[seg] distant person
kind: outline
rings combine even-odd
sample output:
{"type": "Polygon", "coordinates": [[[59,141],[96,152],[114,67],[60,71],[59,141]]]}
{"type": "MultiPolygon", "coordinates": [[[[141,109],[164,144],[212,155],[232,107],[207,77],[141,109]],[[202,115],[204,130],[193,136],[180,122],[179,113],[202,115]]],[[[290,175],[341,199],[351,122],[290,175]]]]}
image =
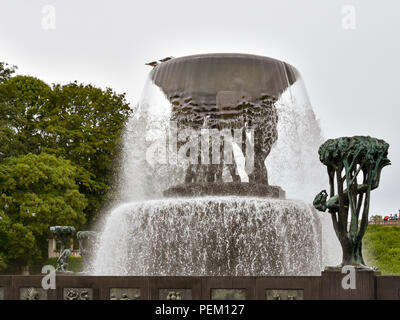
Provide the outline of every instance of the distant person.
{"type": "Polygon", "coordinates": [[[389,220],[389,216],[385,216],[384,218],[384,222],[387,222],[389,220]]]}

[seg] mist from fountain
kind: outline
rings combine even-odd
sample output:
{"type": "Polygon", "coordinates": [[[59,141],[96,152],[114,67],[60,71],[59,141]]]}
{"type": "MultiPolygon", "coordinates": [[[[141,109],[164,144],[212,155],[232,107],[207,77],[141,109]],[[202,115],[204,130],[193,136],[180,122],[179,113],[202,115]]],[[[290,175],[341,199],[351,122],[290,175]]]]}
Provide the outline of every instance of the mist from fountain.
{"type": "Polygon", "coordinates": [[[101,259],[98,259],[96,273],[104,275],[116,275],[202,276],[297,275],[319,275],[321,262],[320,248],[314,244],[320,242],[320,231],[319,220],[310,206],[298,201],[286,201],[245,197],[202,197],[195,198],[155,200],[128,203],[117,208],[110,216],[104,231],[101,259]]]}

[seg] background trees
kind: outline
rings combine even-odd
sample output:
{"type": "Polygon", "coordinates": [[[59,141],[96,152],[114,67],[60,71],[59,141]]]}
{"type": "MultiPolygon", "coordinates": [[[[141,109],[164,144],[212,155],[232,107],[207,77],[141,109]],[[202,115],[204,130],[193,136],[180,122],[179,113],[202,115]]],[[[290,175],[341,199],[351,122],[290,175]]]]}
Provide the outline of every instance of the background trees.
{"type": "Polygon", "coordinates": [[[79,179],[79,171],[67,160],[50,155],[42,153],[38,155],[29,154],[14,158],[7,158],[0,166],[0,183],[2,193],[0,199],[0,227],[1,236],[0,245],[1,251],[7,253],[2,262],[21,263],[28,263],[35,259],[41,257],[40,245],[47,243],[48,232],[50,225],[70,225],[82,227],[86,220],[83,212],[87,205],[87,201],[84,195],[80,193],[77,183],[79,179]]]}
{"type": "Polygon", "coordinates": [[[75,82],[65,85],[49,85],[34,77],[28,76],[13,76],[16,68],[0,62],[0,216],[0,269],[7,264],[27,262],[44,257],[47,253],[46,242],[48,227],[55,224],[72,225],[78,229],[93,222],[104,202],[115,171],[113,162],[119,151],[121,133],[131,111],[124,94],[118,94],[108,88],[103,90],[90,85],[79,84],[75,82]]]}
{"type": "Polygon", "coordinates": [[[43,147],[42,134],[40,130],[40,124],[45,117],[47,105],[51,96],[51,88],[42,81],[34,77],[22,76],[17,76],[11,78],[0,85],[0,160],[4,159],[10,156],[16,156],[30,152],[35,153],[40,153],[43,147]]]}
{"type": "Polygon", "coordinates": [[[9,67],[7,63],[3,62],[0,61],[0,83],[5,81],[9,79],[15,71],[16,69],[16,67],[14,66],[9,67]]]}
{"type": "Polygon", "coordinates": [[[86,178],[80,183],[80,189],[88,200],[88,207],[86,211],[89,221],[95,219],[108,190],[111,178],[115,172],[115,168],[112,164],[115,157],[119,152],[121,132],[130,113],[130,107],[125,101],[125,96],[116,94],[110,89],[103,90],[89,85],[85,86],[81,84],[73,83],[63,86],[57,85],[53,87],[52,94],[48,105],[45,109],[45,116],[40,123],[40,129],[43,134],[43,150],[70,160],[81,168],[81,175],[86,178]]]}

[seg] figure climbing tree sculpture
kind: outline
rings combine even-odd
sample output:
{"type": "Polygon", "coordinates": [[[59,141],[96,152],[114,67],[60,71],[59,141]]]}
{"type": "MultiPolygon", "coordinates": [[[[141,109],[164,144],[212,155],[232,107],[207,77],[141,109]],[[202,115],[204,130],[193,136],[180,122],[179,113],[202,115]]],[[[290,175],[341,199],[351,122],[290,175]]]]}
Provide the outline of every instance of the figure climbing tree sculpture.
{"type": "Polygon", "coordinates": [[[331,215],[335,232],[341,244],[343,252],[342,265],[351,265],[361,268],[366,268],[362,253],[362,239],[367,228],[370,203],[370,193],[379,186],[380,177],[382,168],[390,164],[390,160],[387,158],[389,145],[385,141],[370,137],[356,136],[327,140],[319,149],[320,160],[327,168],[330,186],[329,201],[327,192],[323,190],[316,196],[313,204],[315,208],[321,211],[328,211],[331,215]]]}

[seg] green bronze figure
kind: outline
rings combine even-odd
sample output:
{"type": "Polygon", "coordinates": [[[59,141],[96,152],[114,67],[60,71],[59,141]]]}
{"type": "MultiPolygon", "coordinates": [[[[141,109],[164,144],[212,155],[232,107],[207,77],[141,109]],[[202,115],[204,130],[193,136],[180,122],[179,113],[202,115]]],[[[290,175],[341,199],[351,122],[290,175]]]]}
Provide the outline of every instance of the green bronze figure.
{"type": "Polygon", "coordinates": [[[362,239],[367,229],[370,204],[370,192],[378,187],[382,168],[390,164],[390,160],[387,158],[389,145],[383,140],[365,136],[354,136],[327,140],[319,149],[320,160],[327,168],[330,186],[329,199],[326,190],[321,191],[315,198],[313,204],[316,209],[322,211],[328,211],[331,215],[335,232],[342,246],[343,255],[342,266],[349,265],[364,269],[368,269],[363,259],[362,252],[362,239]]]}
{"type": "Polygon", "coordinates": [[[72,252],[67,246],[69,246],[71,238],[75,235],[76,231],[73,226],[51,226],[50,230],[57,242],[59,242],[61,247],[60,250],[60,255],[57,261],[57,266],[56,271],[61,272],[68,272],[68,266],[69,258],[72,252]]]}

